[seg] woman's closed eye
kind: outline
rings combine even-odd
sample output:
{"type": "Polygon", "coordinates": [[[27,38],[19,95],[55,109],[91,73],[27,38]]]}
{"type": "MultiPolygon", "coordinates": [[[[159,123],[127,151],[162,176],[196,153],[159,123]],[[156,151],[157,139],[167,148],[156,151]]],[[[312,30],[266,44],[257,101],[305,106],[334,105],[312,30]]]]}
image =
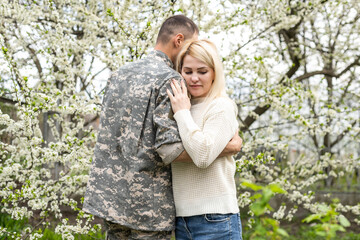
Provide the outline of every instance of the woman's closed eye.
{"type": "MultiPolygon", "coordinates": [[[[207,73],[209,71],[201,71],[197,73],[203,75],[207,73]]],[[[194,72],[190,72],[188,71],[186,72],[185,73],[185,74],[190,75],[194,72]]]]}

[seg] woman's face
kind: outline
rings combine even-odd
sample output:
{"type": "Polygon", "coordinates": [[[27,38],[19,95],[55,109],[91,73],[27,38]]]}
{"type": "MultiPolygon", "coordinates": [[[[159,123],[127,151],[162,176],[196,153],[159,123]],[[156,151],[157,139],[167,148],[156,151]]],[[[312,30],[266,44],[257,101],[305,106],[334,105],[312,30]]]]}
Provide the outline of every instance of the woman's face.
{"type": "Polygon", "coordinates": [[[184,78],[186,80],[187,88],[190,94],[193,98],[205,97],[210,90],[214,79],[215,73],[214,75],[214,70],[205,63],[189,55],[186,55],[183,60],[183,62],[181,74],[184,78]]]}

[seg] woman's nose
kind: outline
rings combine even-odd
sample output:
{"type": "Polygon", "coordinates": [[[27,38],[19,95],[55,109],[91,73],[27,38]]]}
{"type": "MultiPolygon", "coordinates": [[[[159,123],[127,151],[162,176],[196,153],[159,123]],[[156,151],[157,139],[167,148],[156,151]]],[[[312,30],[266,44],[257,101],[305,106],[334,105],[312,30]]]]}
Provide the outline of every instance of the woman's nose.
{"type": "Polygon", "coordinates": [[[192,81],[198,81],[199,79],[197,75],[192,75],[191,78],[192,81]]]}

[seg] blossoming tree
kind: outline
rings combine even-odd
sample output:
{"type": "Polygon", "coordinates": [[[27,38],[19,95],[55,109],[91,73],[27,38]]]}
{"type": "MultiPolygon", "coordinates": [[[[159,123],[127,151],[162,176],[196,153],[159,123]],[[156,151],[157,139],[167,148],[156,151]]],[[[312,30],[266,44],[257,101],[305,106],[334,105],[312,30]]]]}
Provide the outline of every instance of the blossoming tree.
{"type": "MultiPolygon", "coordinates": [[[[93,217],[81,211],[81,198],[84,192],[96,137],[96,129],[92,123],[97,120],[101,105],[101,98],[108,74],[127,62],[141,58],[153,47],[157,32],[163,20],[172,15],[182,13],[192,18],[201,28],[200,38],[209,37],[215,41],[223,57],[229,88],[229,95],[238,103],[240,128],[245,140],[242,153],[237,157],[239,176],[261,184],[277,183],[288,192],[283,196],[292,204],[278,208],[273,218],[290,220],[299,205],[316,213],[318,205],[308,191],[310,187],[323,181],[330,186],[335,177],[352,173],[359,168],[359,118],[360,114],[359,73],[360,58],[359,53],[360,5],[356,0],[268,1],[261,0],[236,2],[228,0],[212,1],[148,1],[128,0],[124,1],[90,0],[72,1],[68,0],[12,1],[0,2],[0,90],[2,95],[16,102],[17,116],[12,119],[6,112],[0,115],[0,133],[10,140],[0,143],[0,187],[1,211],[10,214],[13,219],[30,218],[33,224],[15,238],[38,238],[42,236],[38,230],[50,226],[52,221],[57,223],[55,231],[70,240],[74,233],[86,233],[97,230],[92,223],[93,217]],[[275,157],[282,153],[281,159],[286,159],[289,147],[301,148],[305,154],[291,161],[275,161],[275,157]],[[64,212],[68,207],[76,215],[75,219],[68,219],[64,212]]],[[[336,211],[351,212],[355,217],[360,215],[359,205],[351,206],[338,203],[336,211]]],[[[250,192],[240,190],[239,203],[241,207],[250,204],[250,192]]]]}
{"type": "MultiPolygon", "coordinates": [[[[311,211],[316,211],[318,206],[314,201],[313,188],[323,182],[330,188],[336,178],[349,175],[349,181],[356,181],[356,173],[359,174],[359,119],[360,115],[359,86],[360,82],[358,77],[360,66],[358,32],[360,25],[359,3],[355,1],[258,1],[257,3],[247,2],[244,13],[259,13],[241,27],[245,31],[251,29],[250,39],[239,44],[226,60],[230,79],[235,79],[233,97],[238,101],[240,110],[241,130],[245,132],[245,140],[248,140],[243,149],[245,153],[239,160],[242,177],[256,181],[277,182],[288,191],[287,197],[294,207],[299,204],[311,211]],[[304,153],[292,161],[280,166],[274,159],[281,152],[288,153],[289,149],[295,148],[304,153]],[[268,160],[274,164],[263,164],[268,160]],[[251,159],[251,155],[258,157],[251,159]],[[257,154],[261,148],[261,154],[257,154]]],[[[296,208],[282,206],[274,216],[278,218],[284,217],[291,219],[296,208]]],[[[343,206],[340,202],[336,210],[359,215],[359,206],[343,206]]],[[[247,197],[249,193],[244,193],[244,205],[248,201],[247,197]]],[[[237,18],[233,24],[242,20],[237,18]]]]}

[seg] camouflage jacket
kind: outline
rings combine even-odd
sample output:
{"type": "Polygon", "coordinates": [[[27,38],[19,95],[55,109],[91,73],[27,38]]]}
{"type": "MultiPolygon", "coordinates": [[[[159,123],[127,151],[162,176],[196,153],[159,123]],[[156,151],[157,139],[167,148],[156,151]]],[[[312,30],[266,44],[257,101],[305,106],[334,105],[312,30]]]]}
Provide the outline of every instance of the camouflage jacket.
{"type": "Polygon", "coordinates": [[[172,192],[170,163],[178,154],[168,161],[164,162],[157,151],[162,145],[176,143],[181,141],[175,120],[169,117],[171,110],[170,101],[165,90],[170,88],[170,79],[180,80],[181,76],[172,68],[173,64],[166,54],[160,51],[153,51],[143,59],[123,66],[114,74],[110,78],[107,85],[103,101],[103,107],[100,119],[100,126],[92,166],[85,196],[83,209],[87,212],[113,222],[135,229],[150,231],[171,231],[174,227],[175,211],[172,192]]]}

